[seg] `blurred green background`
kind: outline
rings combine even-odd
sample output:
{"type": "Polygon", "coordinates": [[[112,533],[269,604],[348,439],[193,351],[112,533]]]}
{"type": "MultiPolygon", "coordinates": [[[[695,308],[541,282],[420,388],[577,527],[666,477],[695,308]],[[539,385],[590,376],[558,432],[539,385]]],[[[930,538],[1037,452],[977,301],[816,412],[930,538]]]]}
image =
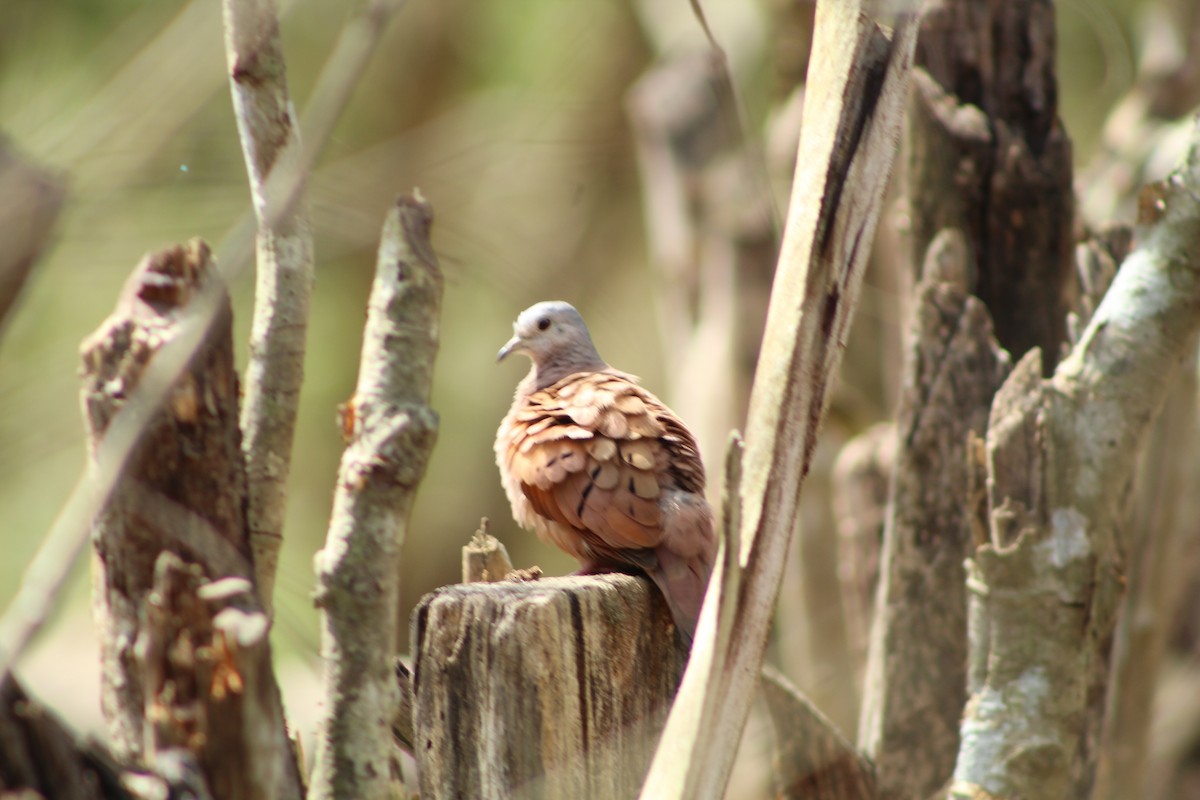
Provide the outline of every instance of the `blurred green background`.
{"type": "MultiPolygon", "coordinates": [[[[304,691],[316,683],[318,635],[311,601],[312,555],[323,542],[341,445],[334,408],[352,392],[379,225],[394,195],[418,185],[436,209],[434,240],[447,281],[433,404],[441,415],[441,431],[404,549],[402,586],[405,614],[423,593],[459,578],[461,546],[486,515],[518,565],[539,564],[550,574],[569,572],[574,564],[515,528],[496,478],[491,439],[525,365],[493,362],[517,312],[538,299],[565,298],[581,308],[606,359],[662,388],[663,349],[658,342],[635,159],[623,105],[624,92],[654,58],[637,16],[651,8],[677,12],[681,39],[696,38],[686,1],[634,3],[621,0],[411,0],[392,23],[315,169],[308,192],[316,239],[317,275],[274,634],[293,718],[302,724],[314,713],[304,691]]],[[[21,573],[85,465],[78,397],[78,344],[111,311],[123,280],[144,252],[199,235],[217,248],[250,204],[227,87],[219,2],[160,0],[3,0],[0,29],[0,130],[25,155],[65,177],[71,194],[55,235],[0,342],[0,608],[11,599],[21,573]]],[[[1107,110],[1133,79],[1129,3],[1074,0],[1059,4],[1061,107],[1080,162],[1086,161],[1107,110]]],[[[32,688],[78,724],[95,725],[98,707],[86,568],[79,568],[59,613],[25,661],[23,673],[32,688]]],[[[716,35],[742,40],[738,77],[755,130],[785,91],[772,62],[780,0],[711,4],[716,35]]],[[[331,0],[284,2],[283,34],[292,96],[301,110],[353,4],[331,0]]],[[[253,280],[246,268],[234,288],[242,364],[253,280]]]]}

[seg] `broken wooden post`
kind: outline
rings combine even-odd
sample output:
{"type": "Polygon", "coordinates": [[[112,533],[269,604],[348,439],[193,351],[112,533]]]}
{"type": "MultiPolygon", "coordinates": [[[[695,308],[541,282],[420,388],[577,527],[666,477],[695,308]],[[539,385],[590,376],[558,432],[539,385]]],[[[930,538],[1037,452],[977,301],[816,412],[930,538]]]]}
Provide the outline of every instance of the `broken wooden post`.
{"type": "Polygon", "coordinates": [[[268,619],[255,595],[245,512],[245,471],[237,423],[238,381],[234,369],[231,304],[206,244],[197,239],[146,256],[130,277],[115,310],[83,344],[83,403],[93,472],[99,485],[107,469],[120,472],[94,523],[94,608],[101,646],[102,702],[116,759],[174,774],[181,758],[200,767],[196,777],[215,798],[299,798],[302,794],[300,771],[286,731],[280,694],[271,666],[268,619]],[[140,441],[124,464],[112,452],[131,424],[141,427],[140,441]],[[187,362],[178,378],[157,389],[154,384],[175,368],[173,358],[187,362]],[[164,401],[139,408],[156,391],[164,392],[164,401]],[[187,350],[192,334],[200,338],[192,351],[187,350]],[[207,323],[207,303],[215,308],[207,323]]]}
{"type": "Polygon", "coordinates": [[[422,797],[607,799],[636,797],[647,771],[687,659],[687,649],[677,638],[665,600],[646,578],[613,574],[580,578],[554,578],[531,581],[452,585],[426,595],[413,615],[412,646],[415,659],[415,747],[422,797]]]}

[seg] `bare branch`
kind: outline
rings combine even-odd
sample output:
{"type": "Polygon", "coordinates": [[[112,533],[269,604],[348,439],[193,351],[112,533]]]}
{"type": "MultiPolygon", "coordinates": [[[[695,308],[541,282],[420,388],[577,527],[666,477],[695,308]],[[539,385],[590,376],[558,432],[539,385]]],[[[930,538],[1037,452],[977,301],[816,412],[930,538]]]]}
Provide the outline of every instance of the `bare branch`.
{"type": "MultiPolygon", "coordinates": [[[[169,390],[203,341],[206,332],[221,309],[222,291],[211,284],[202,288],[192,302],[192,313],[178,335],[149,366],[139,385],[126,400],[121,414],[113,422],[95,459],[96,465],[81,476],[23,576],[20,589],[0,621],[0,676],[5,675],[47,618],[72,567],[86,545],[93,518],[115,488],[124,467],[145,434],[143,423],[160,407],[169,390]]],[[[305,119],[309,133],[301,156],[290,163],[293,168],[272,170],[265,195],[272,203],[286,209],[296,197],[304,178],[330,133],[390,16],[403,5],[404,0],[371,0],[348,23],[314,90],[305,119]]],[[[229,232],[220,250],[226,282],[231,284],[241,272],[248,254],[253,222],[246,217],[229,232]]],[[[175,25],[171,36],[158,44],[169,47],[179,43],[175,25]]],[[[268,210],[268,217],[280,212],[268,210]]],[[[144,69],[143,58],[136,63],[144,69]]]]}
{"type": "Polygon", "coordinates": [[[740,536],[727,527],[726,556],[712,579],[688,670],[641,797],[658,799],[721,797],[739,737],[712,731],[741,731],[753,695],[790,540],[800,486],[812,455],[831,382],[856,302],[899,132],[916,28],[913,18],[901,17],[891,41],[850,2],[826,2],[819,5],[799,158],[779,266],[775,279],[761,357],[752,394],[745,455],[745,474],[732,519],[740,519],[740,536]]]}
{"type": "Polygon", "coordinates": [[[1020,363],[995,398],[988,435],[990,542],[977,550],[967,572],[972,594],[972,662],[981,665],[981,682],[967,706],[955,782],[956,797],[982,789],[994,795],[1048,798],[1089,794],[1095,766],[1092,746],[1099,718],[1089,715],[1093,697],[1103,692],[1117,609],[1124,589],[1122,554],[1128,551],[1119,499],[1127,492],[1137,454],[1200,325],[1200,120],[1195,122],[1185,163],[1164,183],[1146,190],[1147,225],[1078,343],[1049,380],[1041,380],[1036,350],[1020,363]]]}
{"type": "Polygon", "coordinates": [[[267,177],[278,164],[287,165],[300,155],[299,129],[288,93],[276,0],[227,0],[223,3],[226,51],[231,93],[259,227],[257,239],[257,285],[241,419],[248,484],[248,518],[258,590],[268,613],[273,606],[273,591],[286,507],[286,491],[300,390],[304,375],[304,354],[313,276],[313,241],[302,191],[306,173],[298,170],[295,193],[277,214],[268,212],[273,200],[267,196],[267,177]]]}
{"type": "Polygon", "coordinates": [[[400,198],[385,220],[368,312],[357,389],[347,408],[353,437],[342,458],[327,542],[315,560],[318,583],[316,602],[322,613],[322,649],[326,664],[326,713],[316,747],[312,798],[385,798],[391,793],[391,725],[399,702],[392,661],[396,654],[399,554],[415,495],[436,438],[438,419],[428,402],[438,341],[442,278],[429,238],[432,210],[419,194],[400,198]]]}
{"type": "Polygon", "coordinates": [[[61,179],[23,161],[0,136],[0,325],[5,322],[34,264],[47,242],[66,195],[66,188],[61,179]]]}

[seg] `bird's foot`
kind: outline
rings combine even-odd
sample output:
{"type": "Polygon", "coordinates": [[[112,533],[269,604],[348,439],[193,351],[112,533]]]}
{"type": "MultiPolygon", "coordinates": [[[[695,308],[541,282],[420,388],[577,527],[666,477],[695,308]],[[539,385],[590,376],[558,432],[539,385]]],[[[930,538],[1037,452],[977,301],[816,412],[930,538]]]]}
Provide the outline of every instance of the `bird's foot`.
{"type": "Polygon", "coordinates": [[[512,582],[529,582],[538,580],[542,575],[542,571],[540,567],[534,566],[529,568],[513,569],[506,576],[506,580],[512,582]]]}

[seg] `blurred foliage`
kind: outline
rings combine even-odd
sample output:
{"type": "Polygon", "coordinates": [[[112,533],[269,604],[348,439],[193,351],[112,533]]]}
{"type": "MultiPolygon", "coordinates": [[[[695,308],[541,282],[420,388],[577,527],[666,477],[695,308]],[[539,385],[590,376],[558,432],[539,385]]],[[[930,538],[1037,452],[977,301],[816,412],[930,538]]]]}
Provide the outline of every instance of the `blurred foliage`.
{"type": "MultiPolygon", "coordinates": [[[[276,643],[314,663],[318,631],[310,599],[312,554],[323,542],[341,444],[334,422],[336,404],[352,393],[377,235],[386,207],[397,193],[418,185],[435,207],[434,243],[447,276],[443,334],[433,401],[441,416],[441,432],[403,553],[403,613],[426,591],[459,578],[460,547],[486,515],[518,565],[540,564],[550,574],[573,570],[572,562],[515,528],[496,478],[491,439],[524,367],[492,363],[516,313],[538,299],[563,298],[580,306],[606,359],[657,387],[662,381],[635,166],[622,95],[651,58],[632,6],[617,0],[411,0],[391,26],[311,178],[309,197],[316,236],[317,279],[277,605],[276,643]]],[[[24,154],[66,176],[72,191],[54,243],[38,267],[0,347],[0,518],[5,556],[0,561],[0,607],[10,599],[21,571],[85,465],[77,395],[78,343],[110,312],[124,278],[143,253],[198,234],[217,247],[248,208],[248,192],[225,79],[220,4],[214,0],[4,0],[0,42],[0,128],[24,154]]],[[[1133,70],[1128,14],[1116,1],[1071,0],[1060,5],[1061,104],[1080,159],[1086,158],[1108,106],[1129,85],[1133,70]]],[[[301,109],[353,4],[328,0],[285,1],[284,36],[292,95],[301,109]]],[[[248,264],[234,286],[239,342],[245,342],[253,281],[248,264]]],[[[780,87],[742,86],[756,128],[780,87]]],[[[81,569],[71,607],[82,614],[88,585],[81,569]]],[[[757,67],[738,75],[771,76],[765,52],[757,67]]]]}

